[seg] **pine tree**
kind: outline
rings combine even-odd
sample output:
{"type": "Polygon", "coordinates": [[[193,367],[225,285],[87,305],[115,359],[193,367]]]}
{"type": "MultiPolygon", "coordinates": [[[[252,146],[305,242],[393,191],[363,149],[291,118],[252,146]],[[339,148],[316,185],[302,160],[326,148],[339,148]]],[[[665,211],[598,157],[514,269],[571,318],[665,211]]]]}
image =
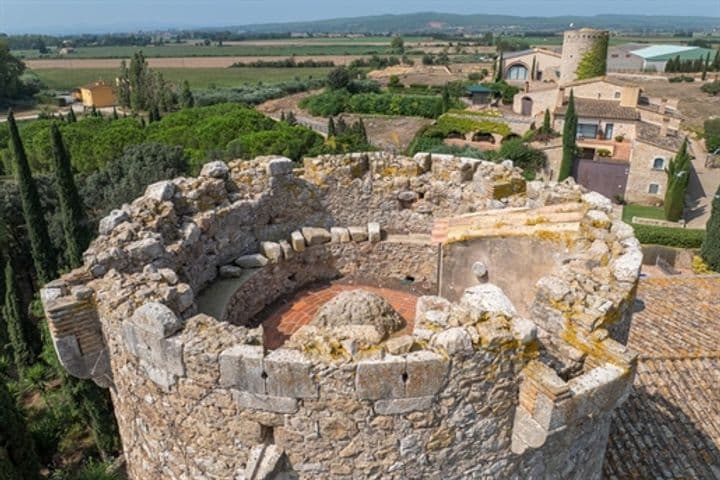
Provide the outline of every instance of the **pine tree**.
{"type": "Polygon", "coordinates": [[[336,131],[334,119],[331,115],[328,119],[328,127],[327,125],[328,133],[328,138],[336,136],[336,131]]]}
{"type": "Polygon", "coordinates": [[[77,121],[77,119],[73,109],[71,108],[69,112],[68,111],[67,122],[70,123],[76,123],[77,121]]]}
{"type": "Polygon", "coordinates": [[[7,480],[15,479],[32,480],[40,480],[40,465],[32,437],[27,429],[28,422],[19,410],[16,402],[4,382],[0,381],[0,479],[7,480]]]}
{"type": "Polygon", "coordinates": [[[182,107],[186,108],[190,108],[194,107],[195,103],[194,97],[190,88],[189,82],[184,80],[181,95],[181,103],[182,107]]]}
{"type": "Polygon", "coordinates": [[[108,458],[118,447],[118,432],[108,391],[99,387],[93,381],[77,379],[66,375],[64,379],[68,391],[84,424],[90,427],[95,443],[103,458],[108,458]]]}
{"type": "Polygon", "coordinates": [[[541,133],[546,134],[546,135],[551,133],[552,131],[550,114],[549,109],[546,108],[544,115],[542,129],[541,128],[541,133]]]}
{"type": "Polygon", "coordinates": [[[558,180],[563,181],[571,175],[577,148],[576,146],[577,126],[577,118],[574,105],[574,93],[571,89],[564,121],[562,147],[563,151],[562,160],[560,167],[558,180]]]}
{"type": "Polygon", "coordinates": [[[711,215],[706,226],[706,236],[701,248],[701,256],[705,263],[716,272],[720,272],[720,187],[719,187],[712,202],[712,206],[711,215]]]}
{"type": "Polygon", "coordinates": [[[59,129],[55,123],[51,127],[51,133],[56,181],[62,221],[65,237],[67,259],[72,268],[76,268],[82,265],[82,254],[89,244],[91,235],[87,225],[87,221],[81,199],[74,181],[70,159],[59,129]]]}
{"type": "Polygon", "coordinates": [[[4,274],[5,290],[5,303],[3,307],[3,315],[5,319],[9,339],[17,372],[21,376],[24,371],[30,364],[33,357],[29,343],[29,337],[28,333],[30,325],[18,291],[16,287],[14,270],[10,261],[8,260],[5,266],[4,274]]]}
{"type": "Polygon", "coordinates": [[[668,167],[665,171],[667,176],[667,184],[664,201],[664,211],[666,220],[675,222],[681,219],[683,214],[685,198],[690,175],[691,163],[691,159],[687,149],[688,147],[688,140],[686,138],[676,156],[669,163],[668,167]]]}
{"type": "Polygon", "coordinates": [[[8,115],[7,121],[9,132],[11,150],[13,154],[15,176],[19,187],[24,219],[27,227],[33,261],[40,283],[45,283],[53,279],[56,275],[56,261],[36,185],[33,179],[24,148],[18,131],[12,110],[8,115]]]}

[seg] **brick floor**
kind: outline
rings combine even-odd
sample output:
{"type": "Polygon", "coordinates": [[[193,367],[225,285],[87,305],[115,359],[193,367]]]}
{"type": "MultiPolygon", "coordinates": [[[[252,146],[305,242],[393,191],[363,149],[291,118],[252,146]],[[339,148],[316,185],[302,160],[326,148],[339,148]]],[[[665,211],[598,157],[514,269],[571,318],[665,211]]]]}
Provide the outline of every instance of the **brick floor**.
{"type": "Polygon", "coordinates": [[[634,314],[628,344],[640,354],[634,388],[627,402],[615,412],[604,467],[604,477],[612,479],[720,479],[720,277],[642,279],[637,297],[644,302],[644,309],[634,314]]]}
{"type": "Polygon", "coordinates": [[[333,283],[328,285],[322,285],[302,290],[284,299],[282,303],[271,306],[266,318],[263,322],[265,346],[269,349],[277,349],[296,331],[302,326],[308,324],[320,307],[341,292],[350,290],[363,289],[377,294],[385,298],[406,321],[406,327],[401,333],[412,332],[417,296],[405,291],[361,285],[354,285],[333,283]]]}

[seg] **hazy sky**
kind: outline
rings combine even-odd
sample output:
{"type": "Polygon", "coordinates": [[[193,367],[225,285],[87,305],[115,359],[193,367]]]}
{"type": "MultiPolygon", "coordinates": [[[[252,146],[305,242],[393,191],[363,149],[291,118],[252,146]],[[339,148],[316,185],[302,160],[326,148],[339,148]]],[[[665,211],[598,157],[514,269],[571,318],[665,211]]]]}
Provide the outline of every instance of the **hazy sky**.
{"type": "Polygon", "coordinates": [[[240,24],[312,20],[337,17],[430,11],[453,13],[487,13],[532,16],[615,14],[627,14],[720,16],[720,0],[455,0],[57,0],[0,0],[0,32],[14,33],[23,32],[88,32],[138,30],[144,28],[241,25],[240,24]]]}

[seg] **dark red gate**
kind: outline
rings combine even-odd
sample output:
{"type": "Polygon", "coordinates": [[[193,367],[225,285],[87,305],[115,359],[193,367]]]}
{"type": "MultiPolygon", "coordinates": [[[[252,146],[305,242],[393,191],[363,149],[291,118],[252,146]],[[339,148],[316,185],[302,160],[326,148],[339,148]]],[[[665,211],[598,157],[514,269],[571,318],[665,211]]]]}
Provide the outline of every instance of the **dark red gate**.
{"type": "Polygon", "coordinates": [[[629,169],[629,164],[624,162],[618,162],[597,160],[580,159],[576,160],[573,175],[577,183],[582,185],[589,189],[600,193],[611,199],[615,199],[619,196],[624,196],[627,184],[629,169]]]}

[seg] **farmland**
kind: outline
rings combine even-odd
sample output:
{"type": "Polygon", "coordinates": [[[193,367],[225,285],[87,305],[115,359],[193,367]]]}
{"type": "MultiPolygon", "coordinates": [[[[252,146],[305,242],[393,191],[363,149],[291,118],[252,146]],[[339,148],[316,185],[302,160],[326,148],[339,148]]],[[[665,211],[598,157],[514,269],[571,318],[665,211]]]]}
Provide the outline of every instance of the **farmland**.
{"type": "MultiPolygon", "coordinates": [[[[170,44],[162,46],[112,46],[80,47],[67,56],[45,55],[42,58],[73,58],[79,59],[88,58],[129,58],[137,51],[142,51],[147,58],[187,57],[261,56],[281,56],[304,55],[316,56],[389,54],[394,53],[389,44],[381,45],[367,45],[350,43],[346,44],[318,44],[310,45],[282,44],[258,45],[240,43],[220,46],[201,46],[186,44],[170,44]]],[[[35,50],[18,50],[13,53],[25,59],[41,58],[39,52],[35,50]]]]}
{"type": "MultiPolygon", "coordinates": [[[[187,80],[192,88],[207,88],[211,86],[224,87],[231,87],[244,84],[273,83],[291,80],[296,78],[305,79],[324,77],[329,72],[330,68],[255,68],[241,69],[219,68],[158,68],[158,72],[162,73],[166,80],[172,82],[179,82],[187,80]]],[[[118,74],[118,68],[78,68],[74,69],[58,68],[33,70],[48,88],[58,90],[67,90],[97,80],[112,81],[118,74]]]]}

